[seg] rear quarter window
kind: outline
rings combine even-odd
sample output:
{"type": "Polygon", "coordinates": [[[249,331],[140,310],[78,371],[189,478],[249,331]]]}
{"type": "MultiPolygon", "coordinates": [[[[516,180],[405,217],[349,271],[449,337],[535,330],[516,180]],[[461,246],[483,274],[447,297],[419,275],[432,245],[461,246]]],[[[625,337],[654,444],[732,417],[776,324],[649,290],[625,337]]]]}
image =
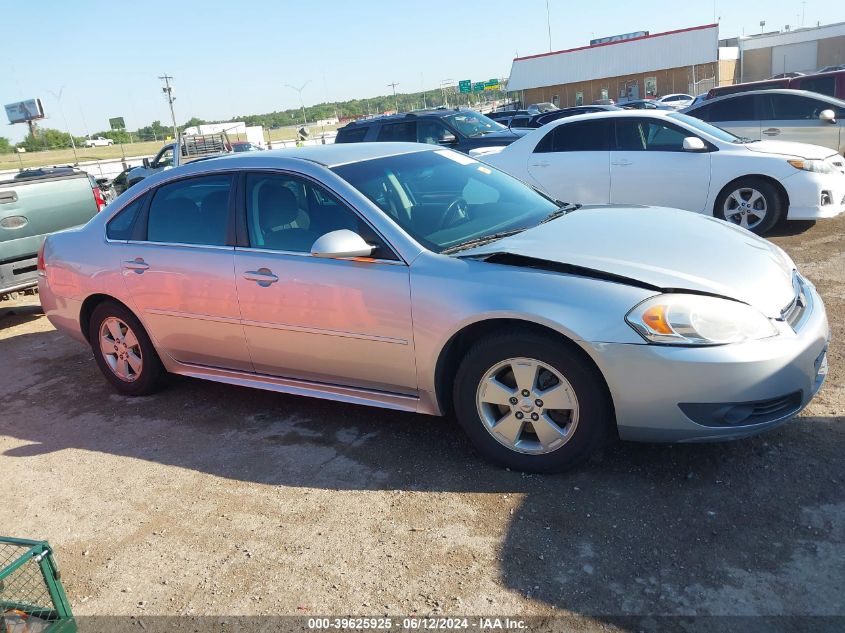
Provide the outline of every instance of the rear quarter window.
{"type": "Polygon", "coordinates": [[[131,239],[136,219],[142,207],[145,196],[141,196],[118,212],[108,223],[106,229],[107,239],[124,241],[131,239]]]}

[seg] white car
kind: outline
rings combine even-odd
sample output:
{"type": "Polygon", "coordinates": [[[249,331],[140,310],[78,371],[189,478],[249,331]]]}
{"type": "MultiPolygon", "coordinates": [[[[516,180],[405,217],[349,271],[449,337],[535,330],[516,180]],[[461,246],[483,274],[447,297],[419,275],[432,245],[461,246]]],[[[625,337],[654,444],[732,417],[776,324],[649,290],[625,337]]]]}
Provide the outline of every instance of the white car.
{"type": "Polygon", "coordinates": [[[86,139],[84,143],[85,147],[101,147],[110,146],[114,144],[114,140],[99,136],[101,137],[98,137],[86,139]]]}
{"type": "Polygon", "coordinates": [[[762,235],[781,219],[808,220],[833,217],[845,211],[845,159],[828,148],[807,144],[772,141],[749,141],[687,115],[671,111],[638,111],[594,113],[561,119],[533,131],[507,147],[470,154],[547,192],[553,198],[581,204],[638,204],[678,208],[723,218],[762,235]]]}
{"type": "Polygon", "coordinates": [[[692,95],[681,93],[676,94],[671,94],[656,98],[655,101],[659,102],[676,109],[681,109],[687,107],[693,102],[694,98],[692,95]]]}

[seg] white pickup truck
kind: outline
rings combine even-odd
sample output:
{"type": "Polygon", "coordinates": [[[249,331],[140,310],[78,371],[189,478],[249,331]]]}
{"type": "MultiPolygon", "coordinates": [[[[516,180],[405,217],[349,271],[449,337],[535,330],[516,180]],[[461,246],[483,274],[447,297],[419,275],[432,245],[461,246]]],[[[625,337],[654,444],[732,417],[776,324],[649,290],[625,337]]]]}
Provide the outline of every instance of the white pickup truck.
{"type": "Polygon", "coordinates": [[[232,145],[225,132],[216,134],[200,135],[180,135],[178,141],[164,146],[152,160],[144,157],[142,166],[132,168],[127,174],[126,179],[127,187],[130,187],[147,177],[163,170],[179,166],[198,159],[211,157],[232,152],[232,145]]]}
{"type": "Polygon", "coordinates": [[[102,147],[114,145],[114,141],[111,139],[99,136],[101,137],[90,138],[85,140],[84,145],[86,147],[102,147]]]}

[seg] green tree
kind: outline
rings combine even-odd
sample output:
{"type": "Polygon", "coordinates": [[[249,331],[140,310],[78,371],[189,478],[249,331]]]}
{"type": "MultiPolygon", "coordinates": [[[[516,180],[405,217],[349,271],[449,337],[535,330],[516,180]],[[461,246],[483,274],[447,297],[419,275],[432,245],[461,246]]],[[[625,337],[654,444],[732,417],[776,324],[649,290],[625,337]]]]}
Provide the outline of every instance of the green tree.
{"type": "Polygon", "coordinates": [[[50,149],[71,148],[71,136],[67,133],[56,129],[35,127],[35,135],[29,133],[25,138],[22,144],[28,152],[50,149]]]}
{"type": "Polygon", "coordinates": [[[5,154],[10,153],[14,151],[14,147],[13,146],[8,139],[4,137],[0,137],[0,154],[5,154]]]}

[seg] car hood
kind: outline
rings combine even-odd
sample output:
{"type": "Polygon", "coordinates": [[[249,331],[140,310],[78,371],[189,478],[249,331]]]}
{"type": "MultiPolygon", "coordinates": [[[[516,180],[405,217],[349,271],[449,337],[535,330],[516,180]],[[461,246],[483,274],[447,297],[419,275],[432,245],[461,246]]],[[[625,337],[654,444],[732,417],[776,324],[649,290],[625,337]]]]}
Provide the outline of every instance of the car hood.
{"type": "Polygon", "coordinates": [[[824,159],[837,154],[834,150],[821,146],[795,142],[766,140],[746,144],[745,147],[752,152],[765,153],[798,157],[809,159],[824,159]]]}
{"type": "MultiPolygon", "coordinates": [[[[680,210],[651,207],[594,206],[581,208],[557,219],[517,234],[461,253],[465,257],[478,257],[499,254],[513,255],[594,272],[611,279],[630,280],[662,290],[684,290],[726,297],[752,305],[771,318],[779,318],[783,309],[794,299],[793,276],[794,264],[780,248],[744,229],[714,218],[680,210]]],[[[497,258],[504,264],[508,258],[497,258]]]]}

